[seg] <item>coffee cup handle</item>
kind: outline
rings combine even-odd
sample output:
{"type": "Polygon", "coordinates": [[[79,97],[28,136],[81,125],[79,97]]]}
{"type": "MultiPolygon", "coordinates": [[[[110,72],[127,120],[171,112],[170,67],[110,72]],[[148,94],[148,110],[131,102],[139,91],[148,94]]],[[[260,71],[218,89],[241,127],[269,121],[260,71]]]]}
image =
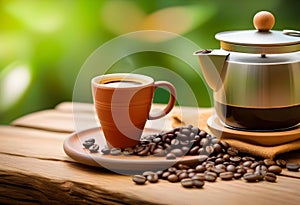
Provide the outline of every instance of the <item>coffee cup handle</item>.
{"type": "Polygon", "coordinates": [[[157,119],[162,117],[166,115],[171,111],[175,104],[176,100],[176,90],[174,86],[170,83],[166,81],[158,81],[154,82],[154,92],[159,87],[163,87],[168,89],[170,94],[169,102],[168,103],[164,109],[156,113],[151,114],[150,112],[148,119],[151,120],[157,119]]]}

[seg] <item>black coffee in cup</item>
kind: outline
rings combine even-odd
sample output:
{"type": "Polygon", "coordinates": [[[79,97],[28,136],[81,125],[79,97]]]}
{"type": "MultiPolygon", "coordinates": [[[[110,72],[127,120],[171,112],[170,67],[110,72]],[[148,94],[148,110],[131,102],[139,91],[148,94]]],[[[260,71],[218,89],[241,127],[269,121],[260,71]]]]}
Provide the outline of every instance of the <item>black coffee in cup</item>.
{"type": "Polygon", "coordinates": [[[135,86],[140,85],[143,83],[141,82],[136,81],[122,80],[115,80],[113,81],[105,82],[104,84],[110,87],[131,87],[135,86]]]}

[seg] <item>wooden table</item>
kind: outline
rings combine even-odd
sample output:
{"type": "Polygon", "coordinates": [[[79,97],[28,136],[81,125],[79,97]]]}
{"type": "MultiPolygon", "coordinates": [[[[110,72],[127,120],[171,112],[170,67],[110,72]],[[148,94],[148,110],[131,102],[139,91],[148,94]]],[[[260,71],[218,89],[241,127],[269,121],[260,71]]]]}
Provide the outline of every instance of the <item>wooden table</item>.
{"type": "MultiPolygon", "coordinates": [[[[185,189],[178,183],[170,183],[162,180],[158,183],[141,186],[134,185],[130,176],[116,174],[102,168],[92,167],[78,163],[67,156],[63,150],[63,140],[75,130],[73,120],[72,103],[65,102],[60,104],[53,109],[36,112],[18,119],[8,126],[0,126],[0,200],[0,204],[103,204],[218,204],[287,204],[300,204],[300,174],[285,172],[285,176],[279,176],[276,184],[263,181],[259,183],[247,183],[243,180],[223,181],[219,180],[214,183],[206,183],[203,189],[185,189]]],[[[77,109],[80,113],[78,117],[84,120],[87,125],[94,126],[92,121],[94,114],[92,104],[78,104],[77,109]]],[[[300,152],[293,152],[293,158],[300,162],[300,152]]],[[[180,108],[184,112],[194,112],[197,108],[180,108]]],[[[170,114],[166,119],[166,126],[170,126],[170,114]]],[[[173,112],[179,111],[177,106],[173,112]]]]}

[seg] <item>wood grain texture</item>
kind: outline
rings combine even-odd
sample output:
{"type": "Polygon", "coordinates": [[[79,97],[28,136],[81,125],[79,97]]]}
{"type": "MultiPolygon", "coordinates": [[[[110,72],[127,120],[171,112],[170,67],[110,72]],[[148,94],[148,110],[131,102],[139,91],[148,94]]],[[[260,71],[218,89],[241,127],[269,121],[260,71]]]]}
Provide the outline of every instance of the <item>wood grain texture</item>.
{"type": "Polygon", "coordinates": [[[286,177],[279,177],[278,182],[274,183],[263,182],[259,183],[247,183],[242,180],[228,181],[223,181],[219,180],[214,183],[206,183],[203,189],[183,189],[179,183],[170,183],[165,181],[161,181],[157,184],[147,184],[142,186],[134,185],[129,176],[118,175],[99,169],[58,161],[46,160],[1,154],[0,159],[4,166],[0,167],[0,183],[3,190],[7,190],[4,195],[2,191],[0,196],[4,197],[19,200],[25,196],[30,200],[34,200],[45,203],[55,201],[58,203],[77,204],[81,203],[130,204],[198,204],[202,202],[209,204],[253,204],[253,199],[255,199],[255,204],[283,204],[296,205],[300,200],[300,196],[298,192],[300,188],[299,180],[286,177]]]}
{"type": "MultiPolygon", "coordinates": [[[[300,200],[300,177],[299,172],[283,172],[286,176],[279,176],[276,183],[263,182],[255,183],[248,183],[242,180],[223,181],[219,180],[214,183],[206,182],[204,189],[185,189],[178,183],[170,183],[162,180],[157,184],[148,184],[141,186],[135,185],[132,181],[130,176],[120,175],[101,168],[92,167],[79,164],[65,155],[62,146],[64,140],[74,128],[72,113],[70,107],[71,103],[66,103],[46,112],[33,113],[30,118],[25,118],[16,126],[0,126],[0,204],[7,204],[204,204],[241,204],[245,205],[278,204],[297,205],[300,200]],[[52,116],[52,121],[47,117],[52,116]],[[63,130],[64,126],[69,128],[63,130]]],[[[292,161],[300,161],[299,151],[282,155],[292,161]]],[[[80,116],[84,120],[86,116],[94,116],[88,103],[80,116]]],[[[170,118],[166,117],[166,127],[170,125],[170,118]]],[[[193,112],[192,108],[187,108],[188,112],[193,112]]],[[[184,112],[175,108],[174,112],[184,112]]]]}

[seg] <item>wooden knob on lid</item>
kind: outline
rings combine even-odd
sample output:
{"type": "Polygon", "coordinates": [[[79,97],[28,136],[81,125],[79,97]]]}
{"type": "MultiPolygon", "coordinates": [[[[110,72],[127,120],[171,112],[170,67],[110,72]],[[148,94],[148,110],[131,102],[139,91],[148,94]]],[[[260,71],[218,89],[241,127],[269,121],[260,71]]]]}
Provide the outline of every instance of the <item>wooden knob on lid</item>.
{"type": "Polygon", "coordinates": [[[253,21],[254,27],[259,31],[268,31],[272,29],[275,23],[275,19],[272,13],[271,13],[267,11],[260,11],[254,16],[253,21]]]}

